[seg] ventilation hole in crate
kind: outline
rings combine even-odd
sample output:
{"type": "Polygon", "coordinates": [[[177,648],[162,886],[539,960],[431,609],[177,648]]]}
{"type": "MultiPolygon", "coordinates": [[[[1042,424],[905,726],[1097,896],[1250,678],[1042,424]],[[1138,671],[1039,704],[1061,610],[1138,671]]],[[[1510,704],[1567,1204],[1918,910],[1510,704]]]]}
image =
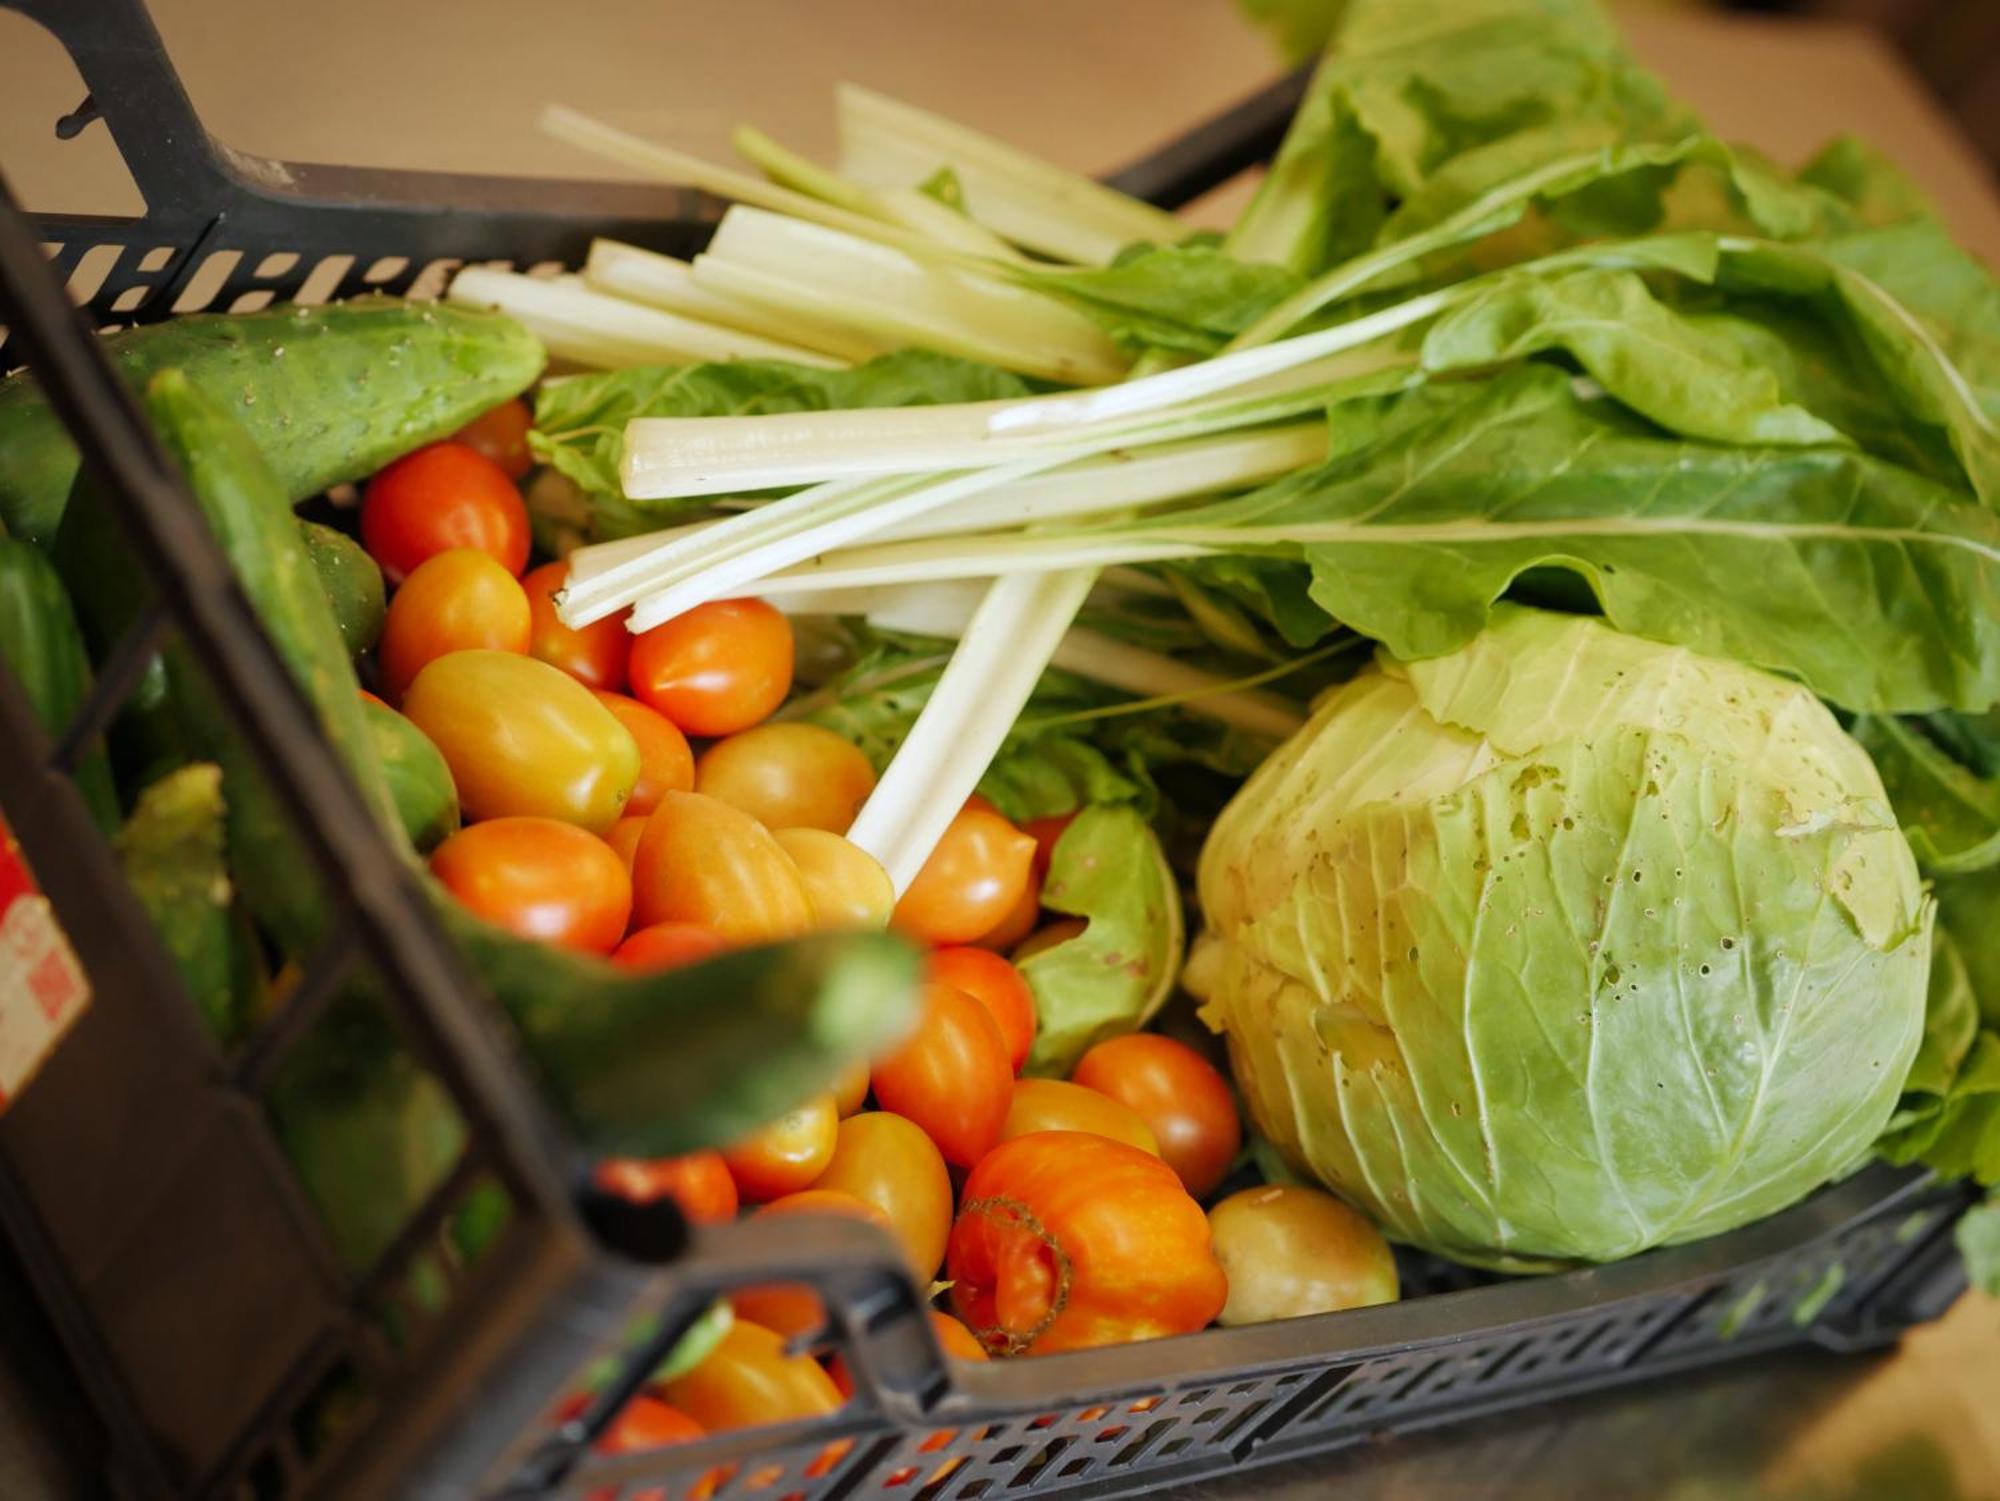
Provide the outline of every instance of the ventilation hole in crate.
{"type": "Polygon", "coordinates": [[[1114,1455],[1109,1462],[1112,1467],[1121,1467],[1131,1464],[1153,1443],[1176,1426],[1172,1420],[1162,1419],[1147,1425],[1135,1439],[1114,1455]]]}
{"type": "Polygon", "coordinates": [[[912,1497],[910,1501],[936,1501],[952,1478],[965,1464],[966,1456],[955,1456],[934,1470],[912,1497]]]}
{"type": "Polygon", "coordinates": [[[1087,1425],[1099,1421],[1111,1411],[1110,1407],[1101,1405],[1087,1408],[1076,1414],[1073,1420],[1080,1425],[1087,1425]]]}
{"type": "Polygon", "coordinates": [[[1059,1421],[1060,1415],[1056,1414],[1045,1414],[1036,1417],[1029,1422],[1028,1427],[1033,1430],[1045,1429],[1053,1426],[1059,1421]]]}
{"type": "Polygon", "coordinates": [[[1034,1485],[1074,1441],[1071,1437],[1060,1437],[1052,1440],[1034,1455],[1008,1482],[1008,1489],[1022,1489],[1034,1485]]]}
{"type": "Polygon", "coordinates": [[[1008,1445],[992,1453],[987,1459],[987,1463],[994,1466],[998,1466],[1007,1464],[1018,1458],[1023,1451],[1022,1445],[1008,1445]]]}
{"type": "Polygon", "coordinates": [[[1126,1409],[1129,1414],[1143,1414],[1151,1411],[1159,1407],[1163,1399],[1159,1396],[1152,1396],[1135,1401],[1126,1409]]]}
{"type": "Polygon", "coordinates": [[[253,273],[255,278],[261,280],[272,280],[290,273],[300,262],[300,254],[288,251],[278,251],[267,254],[258,262],[253,273]]]}
{"type": "Polygon", "coordinates": [[[404,271],[410,264],[408,256],[383,256],[372,262],[362,274],[362,280],[372,286],[389,282],[404,271]]]}
{"type": "Polygon", "coordinates": [[[109,313],[116,315],[128,314],[140,308],[155,289],[146,285],[136,285],[123,289],[110,304],[109,313]]]}
{"type": "Polygon", "coordinates": [[[1304,1378],[1307,1373],[1303,1372],[1294,1372],[1278,1377],[1271,1383],[1276,1391],[1286,1391],[1298,1385],[1304,1378]]]}
{"type": "Polygon", "coordinates": [[[323,257],[305,277],[293,297],[294,301],[303,304],[317,304],[325,302],[334,295],[355,261],[355,257],[346,253],[323,257]]]}
{"type": "Polygon", "coordinates": [[[1250,1402],[1241,1408],[1212,1435],[1210,1442],[1217,1448],[1227,1447],[1239,1434],[1243,1434],[1260,1414],[1270,1405],[1266,1399],[1250,1402]]]}
{"type": "Polygon", "coordinates": [[[1193,1425],[1200,1425],[1215,1422],[1230,1410],[1222,1407],[1212,1407],[1202,1411],[1188,1420],[1193,1425]]]}
{"type": "Polygon", "coordinates": [[[1129,1431],[1128,1425],[1113,1425],[1101,1431],[1095,1436],[1095,1441],[1100,1443],[1114,1442],[1129,1431]]]}
{"type": "Polygon", "coordinates": [[[136,262],[136,271],[143,273],[156,273],[166,268],[172,261],[176,253],[177,247],[170,245],[160,245],[149,250],[136,262]]]}
{"type": "Polygon", "coordinates": [[[1163,1461],[1171,1458],[1178,1454],[1188,1447],[1193,1441],[1193,1435],[1182,1435],[1174,1438],[1162,1446],[1158,1452],[1159,1459],[1163,1461]]]}
{"type": "Polygon", "coordinates": [[[952,1429],[941,1429],[930,1433],[917,1448],[919,1453],[933,1453],[950,1446],[957,1436],[958,1430],[952,1429]]]}
{"type": "MultiPolygon", "coordinates": [[[[734,1478],[739,1467],[732,1463],[714,1467],[702,1475],[687,1492],[687,1501],[710,1501],[725,1490],[734,1478]]],[[[648,1493],[642,1490],[631,1497],[631,1501],[638,1501],[648,1493]]]]}
{"type": "Polygon", "coordinates": [[[187,281],[172,306],[171,311],[177,314],[204,310],[220,293],[243,256],[238,250],[218,250],[210,253],[187,281]]]}
{"type": "Polygon", "coordinates": [[[747,1474],[741,1483],[740,1489],[755,1491],[760,1490],[768,1490],[785,1478],[787,1468],[782,1464],[767,1464],[747,1474]]]}
{"type": "Polygon", "coordinates": [[[895,1488],[910,1484],[919,1473],[919,1466],[910,1465],[902,1467],[884,1476],[880,1483],[883,1488],[895,1488]]]}
{"type": "Polygon", "coordinates": [[[958,1490],[957,1497],[962,1501],[976,1501],[991,1488],[992,1482],[986,1478],[972,1478],[958,1490]]]}
{"type": "Polygon", "coordinates": [[[1068,1479],[1073,1478],[1089,1470],[1094,1462],[1092,1456],[1086,1454],[1068,1461],[1058,1472],[1058,1479],[1068,1479]]]}
{"type": "Polygon", "coordinates": [[[68,279],[66,289],[72,302],[79,307],[88,304],[104,284],[123,252],[123,247],[116,245],[95,245],[84,251],[78,259],[68,279]]]}
{"type": "Polygon", "coordinates": [[[851,1439],[842,1439],[827,1443],[801,1473],[803,1479],[819,1479],[828,1474],[853,1451],[855,1441],[851,1439]]]}
{"type": "Polygon", "coordinates": [[[1229,1395],[1247,1395],[1257,1392],[1262,1389],[1263,1383],[1258,1381],[1243,1381],[1229,1387],[1229,1395]]]}
{"type": "Polygon", "coordinates": [[[451,278],[464,263],[458,258],[435,259],[421,266],[402,295],[413,300],[434,300],[443,296],[451,278]]]}
{"type": "Polygon", "coordinates": [[[1178,1399],[1178,1405],[1183,1407],[1203,1405],[1214,1395],[1214,1388],[1200,1388],[1183,1393],[1178,1399]]]}
{"type": "Polygon", "coordinates": [[[238,295],[230,304],[229,311],[236,314],[260,311],[271,304],[275,295],[272,289],[254,289],[238,295]]]}

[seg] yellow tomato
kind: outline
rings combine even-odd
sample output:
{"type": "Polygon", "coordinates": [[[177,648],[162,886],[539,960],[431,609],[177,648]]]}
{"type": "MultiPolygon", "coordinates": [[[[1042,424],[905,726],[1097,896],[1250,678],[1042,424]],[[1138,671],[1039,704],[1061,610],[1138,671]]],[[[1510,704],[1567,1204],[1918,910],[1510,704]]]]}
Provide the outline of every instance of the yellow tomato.
{"type": "Polygon", "coordinates": [[[816,926],[822,929],[885,929],[895,904],[894,887],[885,869],[871,856],[840,835],[815,828],[778,828],[772,836],[794,862],[813,910],[816,926]]]}
{"type": "Polygon", "coordinates": [[[1079,1131],[1120,1141],[1155,1155],[1161,1155],[1155,1134],[1135,1111],[1113,1098],[1078,1084],[1049,1079],[1029,1078],[1016,1080],[1002,1135],[1003,1140],[1042,1131],[1079,1131]]]}
{"type": "Polygon", "coordinates": [[[713,931],[732,945],[768,942],[809,932],[814,926],[813,909],[796,864],[770,832],[749,815],[698,793],[666,792],[640,837],[633,864],[634,922],[642,927],[665,922],[693,923],[713,931]]]}
{"type": "Polygon", "coordinates": [[[876,782],[872,766],[860,749],[835,732],[806,722],[765,723],[718,741],[702,755],[697,766],[695,789],[747,812],[771,829],[812,828],[844,834],[876,782]]]}
{"type": "Polygon", "coordinates": [[[507,816],[549,816],[603,834],[619,819],[639,774],[641,757],[631,735],[588,689],[556,668],[529,656],[490,650],[468,650],[442,656],[424,667],[408,690],[402,710],[439,748],[450,770],[467,820],[507,816]]]}

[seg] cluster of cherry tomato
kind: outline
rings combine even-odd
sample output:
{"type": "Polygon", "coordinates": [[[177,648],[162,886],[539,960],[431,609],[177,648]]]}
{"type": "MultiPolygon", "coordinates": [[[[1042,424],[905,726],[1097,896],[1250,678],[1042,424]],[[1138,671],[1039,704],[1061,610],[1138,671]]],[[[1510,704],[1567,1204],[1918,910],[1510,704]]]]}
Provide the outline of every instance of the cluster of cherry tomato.
{"type": "MultiPolygon", "coordinates": [[[[949,1309],[932,1312],[942,1348],[962,1360],[1049,1352],[1193,1331],[1206,1325],[1370,1301],[1395,1275],[1379,1236],[1336,1202],[1306,1190],[1258,1189],[1203,1210],[1238,1156],[1242,1135],[1230,1085],[1198,1050],[1146,1032],[1099,1042],[1065,1080],[1019,1077],[1037,1033],[1035,1000],[1015,958],[1072,933],[1075,922],[1041,923],[1040,885],[1067,818],[1016,824],[974,797],[900,900],[879,864],[843,836],[875,782],[859,748],[821,726],[772,718],[791,690],[794,645],[786,618],[756,599],[713,602],[635,636],[620,617],[572,630],[554,613],[565,565],[528,568],[526,412],[513,402],[461,434],[385,468],[365,489],[361,537],[393,586],[377,665],[382,693],[440,748],[467,822],[430,855],[436,878],[472,911],[515,932],[654,971],[823,927],[892,927],[929,948],[920,1021],[907,1040],[741,1142],[675,1159],[602,1162],[599,1186],[640,1202],[670,1195],[695,1223],[768,1215],[847,1214],[893,1236],[920,1286],[945,1279],[949,1309]],[[1326,1290],[1328,1237],[1346,1236],[1354,1288],[1326,1290]]],[[[796,1353],[825,1320],[818,1297],[804,1287],[759,1287],[735,1294],[731,1327],[707,1357],[629,1403],[600,1446],[626,1452],[726,1429],[827,1414],[852,1394],[839,1360],[796,1353]]]]}

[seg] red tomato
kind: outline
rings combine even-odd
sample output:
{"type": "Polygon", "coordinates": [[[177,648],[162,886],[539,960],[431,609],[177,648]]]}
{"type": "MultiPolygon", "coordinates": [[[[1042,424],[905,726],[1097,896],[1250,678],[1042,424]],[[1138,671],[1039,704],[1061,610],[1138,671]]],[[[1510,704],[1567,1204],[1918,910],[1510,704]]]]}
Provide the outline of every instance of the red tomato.
{"type": "Polygon", "coordinates": [[[935,1143],[912,1121],[884,1111],[862,1112],[840,1121],[833,1157],[812,1188],[846,1193],[874,1206],[886,1217],[921,1281],[933,1277],[942,1262],[953,1211],[953,1192],[948,1168],[935,1143]]]}
{"type": "Polygon", "coordinates": [[[431,855],[430,868],[439,881],[470,911],[517,935],[587,952],[609,954],[624,935],[632,901],[631,882],[621,861],[605,842],[575,825],[551,818],[505,816],[472,825],[447,838],[431,855]]]}
{"type": "MultiPolygon", "coordinates": [[[[961,1321],[939,1310],[929,1309],[928,1315],[942,1351],[949,1360],[984,1362],[989,1359],[987,1352],[961,1321]]],[[[843,1397],[851,1398],[855,1390],[853,1380],[842,1357],[836,1354],[828,1363],[828,1373],[843,1397]]]]}
{"type": "Polygon", "coordinates": [[[493,462],[515,483],[525,478],[535,465],[527,439],[533,418],[526,403],[516,398],[493,407],[455,433],[452,440],[471,448],[493,462]]]}
{"type": "Polygon", "coordinates": [[[695,784],[695,763],[691,748],[682,732],[666,717],[634,699],[617,693],[598,691],[597,698],[630,733],[640,753],[640,775],[625,806],[630,815],[649,815],[668,791],[689,792],[695,784]]]}
{"type": "Polygon", "coordinates": [[[785,616],[759,599],[732,599],[706,603],[637,636],[630,651],[629,672],[633,694],[671,720],[688,735],[728,736],[762,721],[777,708],[790,688],[794,667],[792,630],[785,616]]]}
{"type": "Polygon", "coordinates": [[[723,1156],[743,1198],[756,1203],[794,1194],[812,1185],[831,1161],[835,1148],[839,1118],[833,1094],[828,1092],[816,1096],[723,1151],[723,1156]]]}
{"type": "Polygon", "coordinates": [[[991,1015],[980,1002],[956,987],[932,983],[925,986],[924,1011],[912,1036],[874,1064],[871,1085],[882,1107],[916,1122],[936,1143],[946,1161],[965,1168],[974,1165],[998,1140],[1008,1109],[1013,1081],[1007,1045],[991,1015]]]}
{"type": "Polygon", "coordinates": [[[1034,868],[1038,883],[1048,870],[1056,843],[1078,815],[1079,809],[1067,813],[1028,820],[1021,825],[1023,831],[1031,835],[1036,843],[1034,868]]]}
{"type": "MultiPolygon", "coordinates": [[[[783,1284],[745,1289],[731,1294],[730,1300],[737,1316],[772,1330],[790,1339],[821,1329],[828,1323],[823,1303],[809,1286],[783,1284]]],[[[886,1231],[892,1228],[878,1209],[850,1194],[811,1188],[776,1199],[756,1211],[756,1217],[799,1214],[843,1215],[861,1219],[886,1231]]]]}
{"type": "Polygon", "coordinates": [[[1030,935],[1041,918],[1040,877],[1031,871],[1030,879],[1012,910],[998,924],[975,940],[978,946],[1004,955],[1030,935]]]}
{"type": "Polygon", "coordinates": [[[928,956],[926,975],[932,981],[961,989],[987,1008],[1007,1045],[1011,1067],[1017,1074],[1028,1055],[1037,1031],[1037,1016],[1033,994],[1025,978],[1007,959],[980,947],[957,946],[937,949],[928,956]]]}
{"type": "Polygon", "coordinates": [[[1074,1082],[1119,1100],[1146,1122],[1159,1142],[1160,1154],[1195,1198],[1205,1197],[1220,1184],[1241,1147],[1241,1126],[1229,1084],[1211,1063],[1187,1045],[1159,1034],[1142,1032],[1103,1041],[1087,1051],[1072,1073],[1074,1082]]]}
{"type": "Polygon", "coordinates": [[[739,1193],[719,1152],[700,1151],[682,1156],[656,1159],[606,1158],[597,1163],[592,1179],[601,1190],[640,1205],[671,1197],[691,1223],[725,1223],[735,1218],[739,1205],[739,1193]]]}
{"type": "Polygon", "coordinates": [[[392,698],[400,699],[423,667],[441,657],[463,650],[484,649],[524,654],[529,642],[531,609],[519,582],[486,554],[469,548],[438,553],[416,569],[389,602],[378,652],[383,684],[392,698]]]}
{"type": "Polygon", "coordinates": [[[1216,1318],[1227,1296],[1226,1278],[1212,1251],[1208,1220],[1164,1161],[1129,1145],[1086,1133],[1052,1131],[1018,1137],[995,1148],[969,1175],[946,1257],[953,1307],[989,1351],[998,1354],[1045,1353],[1193,1332],[1216,1318]]]}
{"type": "Polygon", "coordinates": [[[892,926],[913,938],[936,944],[968,944],[984,935],[1009,914],[1028,885],[1035,841],[988,807],[970,805],[958,814],[897,904],[892,926]]]}
{"type": "Polygon", "coordinates": [[[565,626],[556,614],[554,596],[566,585],[568,564],[552,561],[528,572],[521,581],[531,609],[529,654],[558,668],[594,690],[616,691],[624,687],[631,637],[621,616],[611,616],[579,629],[565,626]]]}
{"type": "Polygon", "coordinates": [[[711,930],[689,923],[668,922],[639,929],[624,939],[611,956],[613,963],[631,969],[655,973],[699,962],[726,951],[729,944],[711,930]]]}
{"type": "Polygon", "coordinates": [[[819,1416],[836,1410],[843,1400],[824,1370],[810,1357],[785,1355],[783,1337],[748,1320],[738,1320],[712,1354],[692,1371],[665,1385],[661,1394],[710,1433],[819,1416]]]}
{"type": "Polygon", "coordinates": [[[451,549],[474,549],[489,555],[516,578],[526,566],[531,544],[526,507],[512,480],[496,463],[463,443],[445,441],[415,451],[378,472],[365,487],[360,526],[362,542],[392,584],[401,581],[430,557],[451,549]]]}
{"type": "MultiPolygon", "coordinates": [[[[649,1395],[641,1393],[634,1396],[614,1418],[594,1446],[597,1452],[605,1454],[630,1454],[702,1437],[704,1431],[687,1415],[649,1395]]],[[[556,1421],[567,1422],[579,1417],[590,1402],[589,1394],[578,1394],[562,1403],[556,1413],[556,1421]]]]}

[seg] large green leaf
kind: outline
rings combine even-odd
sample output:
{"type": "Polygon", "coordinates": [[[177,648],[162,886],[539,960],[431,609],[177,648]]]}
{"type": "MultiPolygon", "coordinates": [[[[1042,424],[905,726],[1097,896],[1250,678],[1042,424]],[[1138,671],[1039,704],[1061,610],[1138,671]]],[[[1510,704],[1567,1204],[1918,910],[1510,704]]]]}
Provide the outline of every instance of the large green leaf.
{"type": "Polygon", "coordinates": [[[1953,757],[1921,721],[1882,716],[1863,716],[1852,731],[1875,760],[1903,828],[1921,865],[1930,872],[1941,874],[1965,873],[2000,864],[2000,777],[1981,774],[1953,757]]]}

